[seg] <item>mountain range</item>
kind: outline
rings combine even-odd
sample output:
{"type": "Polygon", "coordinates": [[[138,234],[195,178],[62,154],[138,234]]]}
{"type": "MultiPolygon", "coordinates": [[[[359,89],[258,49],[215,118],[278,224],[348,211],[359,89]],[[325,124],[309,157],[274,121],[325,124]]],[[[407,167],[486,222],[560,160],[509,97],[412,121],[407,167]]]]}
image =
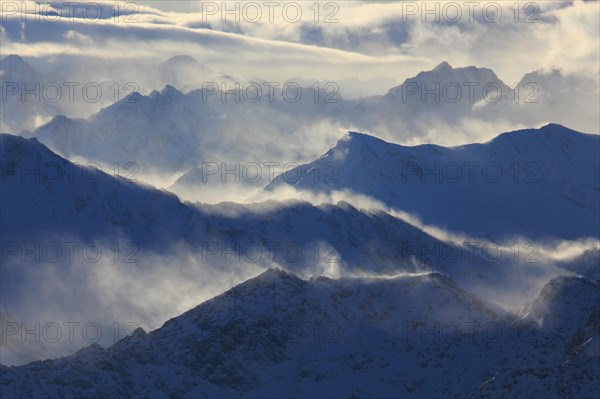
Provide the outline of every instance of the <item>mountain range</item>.
{"type": "MultiPolygon", "coordinates": [[[[512,179],[502,185],[503,194],[517,202],[519,194],[535,199],[535,194],[560,201],[562,187],[575,186],[593,196],[594,182],[582,170],[599,161],[594,151],[595,137],[552,125],[539,130],[505,133],[486,145],[475,144],[460,150],[435,146],[402,147],[363,134],[351,133],[314,163],[301,168],[316,170],[335,160],[335,181],[332,186],[323,178],[314,185],[314,176],[327,176],[309,173],[294,185],[300,198],[276,201],[281,175],[259,193],[272,199],[247,204],[222,203],[210,205],[179,201],[177,196],[116,174],[109,175],[89,165],[75,164],[54,153],[36,140],[11,135],[1,135],[2,189],[0,191],[2,245],[1,299],[5,312],[26,323],[43,320],[68,321],[69,316],[86,321],[92,312],[96,320],[108,324],[136,319],[138,324],[153,328],[166,318],[173,316],[275,264],[306,278],[313,276],[341,277],[393,276],[402,273],[442,272],[484,300],[488,307],[517,310],[550,279],[562,274],[583,276],[597,280],[599,255],[597,236],[593,236],[598,208],[574,206],[571,201],[561,201],[562,221],[575,218],[582,235],[573,236],[567,228],[553,230],[548,223],[546,235],[560,241],[569,255],[547,253],[549,244],[534,232],[514,243],[502,242],[499,229],[480,229],[478,234],[464,236],[466,223],[476,223],[468,204],[460,207],[458,201],[453,213],[462,214],[462,225],[453,225],[449,235],[402,217],[407,207],[401,189],[413,190],[410,195],[417,196],[421,190],[432,190],[432,195],[453,198],[453,184],[421,182],[418,174],[405,174],[414,181],[410,185],[402,181],[402,159],[447,161],[447,154],[460,152],[509,166],[509,161],[500,162],[502,154],[519,154],[517,149],[532,141],[546,149],[548,157],[528,158],[530,154],[508,159],[522,164],[533,159],[545,166],[543,177],[552,183],[558,181],[563,184],[530,184],[524,194],[512,179]],[[326,200],[319,205],[319,193],[340,190],[352,203],[357,193],[370,199],[353,205],[346,201],[326,200]],[[25,289],[33,284],[39,287],[33,293],[25,289]],[[386,190],[367,191],[378,185],[386,190]],[[581,242],[567,240],[574,237],[582,239],[581,242]],[[163,292],[159,301],[155,292],[163,292]]],[[[488,195],[491,202],[498,186],[483,180],[467,182],[474,195],[488,195]]],[[[528,231],[520,213],[505,214],[504,226],[528,231]]],[[[23,354],[13,353],[1,362],[11,364],[22,362],[23,354]]],[[[56,356],[72,353],[73,346],[54,347],[56,356]]],[[[448,226],[435,220],[435,213],[418,215],[429,222],[428,216],[437,226],[448,226]]],[[[495,210],[488,208],[488,218],[495,218],[495,210]]],[[[39,348],[39,353],[48,353],[46,348],[39,348]]],[[[463,162],[471,157],[456,158],[463,162]]]]}
{"type": "MultiPolygon", "coordinates": [[[[422,72],[389,89],[387,94],[348,99],[342,98],[338,82],[300,78],[295,81],[269,82],[265,79],[230,77],[210,69],[189,56],[178,56],[132,76],[99,82],[103,93],[110,93],[99,101],[70,101],[63,95],[58,103],[43,101],[24,105],[35,108],[25,112],[19,95],[7,95],[7,112],[3,115],[4,131],[38,138],[56,152],[68,157],[78,157],[107,164],[135,162],[144,173],[182,174],[207,162],[306,162],[318,155],[319,147],[332,145],[342,132],[348,130],[365,131],[395,142],[409,142],[422,139],[451,142],[454,135],[462,142],[480,134],[473,130],[463,139],[458,132],[446,131],[457,125],[464,131],[471,126],[532,126],[554,121],[582,130],[595,131],[599,126],[585,122],[597,107],[597,90],[574,77],[558,71],[535,71],[524,76],[519,82],[505,84],[491,69],[472,66],[454,68],[444,61],[431,71],[422,72]],[[567,103],[580,109],[579,117],[562,112],[567,103]],[[577,96],[564,96],[567,90],[577,90],[577,96]],[[118,97],[114,97],[116,83],[119,88],[118,97]],[[74,107],[86,108],[74,113],[74,107]],[[250,154],[245,148],[254,148],[250,154]]],[[[3,77],[5,82],[20,82],[27,74],[26,87],[41,79],[42,85],[47,81],[20,57],[12,55],[4,58],[3,77]]],[[[262,179],[248,189],[256,189],[269,182],[262,179]]],[[[58,82],[69,80],[63,76],[58,82]]]]}
{"type": "Polygon", "coordinates": [[[504,133],[486,143],[449,147],[426,145],[410,147],[389,143],[365,134],[351,132],[317,160],[297,167],[277,177],[251,199],[277,198],[278,194],[292,191],[299,198],[345,190],[375,199],[388,207],[415,214],[424,223],[455,231],[466,232],[495,238],[523,236],[535,239],[553,238],[572,239],[600,236],[599,212],[600,190],[600,140],[598,135],[583,134],[556,124],[551,124],[538,129],[529,129],[504,133]]]}
{"type": "Polygon", "coordinates": [[[472,66],[455,68],[445,62],[407,79],[384,94],[349,98],[332,82],[299,78],[281,82],[303,93],[292,102],[286,89],[250,101],[251,90],[271,83],[261,78],[250,81],[222,74],[183,54],[161,63],[119,71],[119,77],[98,81],[103,91],[135,81],[118,101],[76,102],[23,101],[13,84],[46,85],[86,72],[70,70],[40,73],[17,55],[0,60],[2,93],[0,152],[0,397],[261,397],[315,397],[496,398],[505,397],[596,398],[600,389],[600,140],[593,122],[598,89],[560,71],[533,71],[514,84],[506,84],[491,69],[472,66]]]}
{"type": "Polygon", "coordinates": [[[600,338],[597,297],[600,293],[598,283],[581,278],[560,277],[547,283],[526,315],[499,315],[443,274],[431,273],[386,278],[332,280],[324,277],[304,280],[278,269],[271,269],[165,323],[162,327],[149,333],[140,328],[109,348],[92,345],[64,358],[3,369],[0,377],[3,393],[12,397],[176,396],[181,397],[363,397],[498,397],[505,394],[540,395],[550,398],[568,397],[591,398],[598,392],[600,376],[597,345],[600,338]]]}

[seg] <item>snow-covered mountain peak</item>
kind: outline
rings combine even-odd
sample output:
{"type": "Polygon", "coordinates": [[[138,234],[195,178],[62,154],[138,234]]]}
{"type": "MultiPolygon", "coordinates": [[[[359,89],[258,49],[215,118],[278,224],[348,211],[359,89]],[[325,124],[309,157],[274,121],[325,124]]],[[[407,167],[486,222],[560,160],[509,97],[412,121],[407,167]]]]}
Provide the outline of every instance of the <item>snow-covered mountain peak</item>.
{"type": "Polygon", "coordinates": [[[524,317],[536,321],[543,329],[561,331],[567,338],[573,334],[578,321],[587,320],[589,316],[600,304],[600,282],[576,276],[560,276],[551,280],[544,286],[536,300],[523,311],[524,317]]]}
{"type": "Polygon", "coordinates": [[[7,56],[0,60],[0,65],[1,65],[3,69],[12,67],[17,66],[21,66],[27,63],[23,60],[23,58],[16,54],[11,54],[7,56]]]}
{"type": "MultiPolygon", "coordinates": [[[[412,125],[409,130],[418,129],[418,123],[412,124],[414,116],[431,113],[444,119],[453,119],[462,112],[470,113],[478,110],[477,104],[488,106],[491,96],[488,90],[493,87],[494,96],[501,95],[495,100],[503,100],[501,104],[513,97],[511,88],[504,83],[491,69],[472,66],[454,68],[444,61],[432,70],[423,71],[412,77],[408,78],[400,85],[389,89],[387,94],[383,98],[383,109],[390,113],[396,114],[396,110],[403,109],[409,111],[403,115],[398,114],[394,119],[396,125],[401,126],[412,125]],[[457,112],[458,108],[464,111],[457,112]]],[[[379,116],[373,119],[373,123],[378,123],[379,116]]]]}
{"type": "Polygon", "coordinates": [[[349,131],[348,133],[338,140],[335,146],[333,147],[325,154],[320,159],[326,162],[345,163],[354,161],[358,162],[362,161],[366,154],[374,151],[377,152],[383,149],[387,144],[385,141],[370,135],[353,131],[349,131]]]}
{"type": "Polygon", "coordinates": [[[151,70],[157,79],[163,84],[169,84],[174,86],[183,91],[186,91],[200,87],[201,83],[208,79],[213,79],[222,73],[211,69],[202,64],[192,57],[187,55],[178,55],[167,60],[151,68],[151,70]]]}
{"type": "Polygon", "coordinates": [[[262,292],[261,296],[267,295],[268,291],[272,295],[277,292],[286,295],[293,295],[302,289],[308,283],[294,274],[288,272],[278,267],[271,267],[266,270],[257,276],[237,286],[226,292],[238,297],[240,293],[253,293],[262,292]]]}
{"type": "Polygon", "coordinates": [[[448,72],[452,70],[453,69],[451,65],[448,62],[444,61],[443,61],[435,67],[432,71],[433,72],[439,73],[448,72]]]}
{"type": "MultiPolygon", "coordinates": [[[[547,138],[555,140],[560,143],[564,143],[566,141],[572,141],[577,139],[577,137],[583,134],[593,139],[594,137],[600,144],[600,136],[581,133],[557,123],[550,123],[541,127],[537,132],[543,133],[547,138]]],[[[537,130],[531,129],[535,132],[537,130]]]]}
{"type": "MultiPolygon", "coordinates": [[[[172,85],[168,84],[159,92],[161,96],[170,97],[176,97],[183,96],[183,93],[182,93],[176,88],[172,85]]],[[[155,90],[153,93],[157,93],[155,90]]]]}
{"type": "Polygon", "coordinates": [[[265,283],[269,285],[275,284],[290,283],[295,284],[302,283],[302,280],[297,276],[278,267],[270,267],[253,279],[251,281],[261,284],[265,283]]]}
{"type": "Polygon", "coordinates": [[[553,163],[561,165],[561,172],[573,168],[575,160],[581,163],[580,168],[589,169],[590,173],[596,174],[595,166],[585,164],[589,162],[597,162],[597,157],[583,157],[578,154],[600,154],[600,136],[578,132],[556,123],[549,123],[538,129],[524,129],[503,133],[486,143],[496,152],[509,156],[513,154],[532,157],[531,161],[540,162],[545,158],[553,163]]]}
{"type": "MultiPolygon", "coordinates": [[[[149,98],[137,91],[134,91],[126,96],[123,101],[125,103],[130,104],[134,104],[139,103],[149,98]]],[[[107,109],[120,107],[119,102],[115,103],[109,107],[107,109]]],[[[155,91],[151,92],[154,93],[158,93],[155,91]]]]}
{"type": "Polygon", "coordinates": [[[549,123],[541,127],[542,130],[547,131],[551,131],[562,130],[562,131],[566,130],[572,132],[576,132],[571,129],[569,129],[566,127],[560,124],[554,123],[549,123]]]}
{"type": "Polygon", "coordinates": [[[131,338],[139,338],[137,337],[143,338],[147,336],[148,335],[146,331],[141,327],[137,327],[129,336],[131,338]]]}
{"type": "Polygon", "coordinates": [[[384,141],[374,136],[367,134],[359,132],[353,131],[348,131],[348,133],[338,141],[338,146],[339,144],[352,145],[371,145],[377,143],[385,143],[384,141]]]}
{"type": "Polygon", "coordinates": [[[169,70],[180,71],[185,68],[189,71],[193,71],[197,73],[208,73],[208,72],[216,74],[217,72],[207,67],[194,58],[188,55],[177,55],[163,62],[158,66],[161,70],[165,71],[169,70]]]}
{"type": "Polygon", "coordinates": [[[10,134],[0,133],[0,156],[4,162],[17,162],[25,160],[28,158],[32,159],[38,157],[42,152],[46,152],[48,156],[52,153],[35,138],[24,138],[19,136],[15,136],[10,134]]]}
{"type": "Polygon", "coordinates": [[[0,74],[4,82],[10,82],[19,84],[25,82],[29,83],[42,78],[42,75],[38,72],[20,56],[15,54],[11,54],[0,60],[0,74]]]}
{"type": "Polygon", "coordinates": [[[594,292],[598,292],[600,289],[600,283],[596,281],[590,280],[580,276],[571,276],[563,275],[552,279],[545,285],[536,301],[539,304],[545,306],[552,306],[554,302],[563,302],[577,300],[578,297],[586,300],[585,293],[594,292]]]}
{"type": "Polygon", "coordinates": [[[585,134],[568,128],[560,124],[554,123],[549,123],[544,125],[538,129],[534,128],[516,130],[499,134],[499,135],[490,141],[491,142],[502,137],[511,136],[515,138],[526,135],[544,135],[548,137],[554,137],[575,136],[585,134]]]}
{"type": "MultiPolygon", "coordinates": [[[[479,86],[483,86],[490,83],[498,84],[504,89],[509,90],[508,86],[505,85],[491,69],[472,66],[453,68],[451,65],[444,61],[429,71],[422,71],[415,76],[407,79],[399,86],[390,89],[388,93],[397,96],[407,90],[407,86],[413,85],[413,89],[416,89],[418,94],[422,90],[431,90],[438,84],[443,86],[448,85],[454,85],[475,84],[479,86]]],[[[411,91],[412,95],[416,92],[411,91]]]]}
{"type": "Polygon", "coordinates": [[[549,124],[540,129],[527,129],[503,133],[486,143],[469,144],[456,147],[445,147],[428,144],[409,147],[391,143],[361,133],[349,133],[319,159],[298,167],[299,180],[289,181],[282,175],[278,176],[255,197],[263,200],[283,186],[290,185],[299,193],[319,193],[347,190],[373,198],[393,208],[419,215],[424,222],[457,231],[481,233],[494,237],[519,234],[531,237],[551,236],[567,238],[598,237],[600,230],[598,219],[598,205],[600,170],[600,136],[577,132],[557,124],[549,124]],[[315,171],[333,171],[328,178],[314,179],[315,171]],[[521,198],[527,198],[539,205],[534,209],[521,198]],[[562,215],[553,219],[547,215],[562,215]]]}
{"type": "MultiPolygon", "coordinates": [[[[115,102],[91,117],[98,121],[102,121],[115,125],[115,130],[124,130],[125,124],[132,126],[127,133],[130,134],[130,129],[145,120],[160,119],[155,115],[155,111],[159,109],[163,112],[167,112],[170,107],[174,107],[177,102],[178,105],[185,95],[172,85],[166,85],[161,91],[153,90],[147,96],[136,91],[129,94],[121,101],[115,102]]],[[[106,125],[105,128],[109,129],[106,125]]]]}
{"type": "Polygon", "coordinates": [[[164,64],[176,65],[189,66],[199,66],[201,65],[196,59],[191,56],[187,55],[178,55],[170,58],[163,63],[164,64]]]}
{"type": "MultiPolygon", "coordinates": [[[[177,395],[198,397],[199,393],[214,392],[215,396],[282,397],[314,397],[317,391],[329,397],[349,397],[352,392],[368,392],[387,397],[397,393],[400,385],[403,397],[441,397],[451,389],[461,398],[477,393],[481,384],[495,375],[500,367],[554,365],[542,354],[521,354],[520,350],[549,342],[565,347],[553,335],[543,336],[532,335],[533,343],[523,343],[512,337],[512,327],[447,277],[439,273],[410,274],[389,278],[302,279],[276,268],[271,268],[251,279],[167,322],[160,328],[149,333],[138,329],[108,349],[93,344],[66,358],[2,369],[3,393],[25,392],[30,397],[42,392],[59,397],[61,392],[71,392],[75,396],[105,396],[115,392],[125,396],[177,395]],[[481,334],[480,327],[494,325],[503,335],[491,338],[481,334]],[[421,365],[416,370],[405,366],[412,363],[421,365]]],[[[587,365],[579,374],[589,375],[590,371],[587,365]]],[[[574,320],[574,328],[581,325],[582,320],[574,320]]],[[[556,389],[548,389],[544,392],[555,393],[556,389]]]]}

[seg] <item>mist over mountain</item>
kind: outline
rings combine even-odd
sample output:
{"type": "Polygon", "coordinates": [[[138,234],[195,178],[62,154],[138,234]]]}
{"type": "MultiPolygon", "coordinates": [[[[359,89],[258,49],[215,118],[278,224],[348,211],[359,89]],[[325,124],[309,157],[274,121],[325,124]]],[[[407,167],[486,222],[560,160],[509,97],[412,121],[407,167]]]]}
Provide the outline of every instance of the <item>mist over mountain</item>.
{"type": "MultiPolygon", "coordinates": [[[[137,325],[156,327],[157,323],[192,305],[219,292],[272,265],[277,265],[304,276],[370,276],[437,271],[447,274],[479,295],[487,294],[486,301],[491,305],[511,310],[531,299],[546,280],[559,274],[576,272],[594,278],[597,262],[599,253],[588,253],[585,261],[582,252],[597,246],[597,242],[570,243],[572,255],[564,261],[545,251],[543,241],[521,241],[505,246],[477,238],[432,235],[419,227],[381,209],[353,206],[346,202],[316,205],[295,201],[269,201],[245,205],[230,203],[211,205],[183,203],[173,194],[137,183],[130,174],[107,174],[88,164],[77,165],[55,154],[36,140],[2,134],[2,203],[0,229],[3,239],[2,306],[25,322],[40,320],[65,322],[71,316],[84,320],[91,311],[104,326],[134,320],[137,325]],[[36,292],[23,291],[30,284],[37,284],[36,292]]],[[[372,145],[392,146],[373,137],[358,134],[360,143],[343,143],[358,146],[359,151],[369,151],[372,145]]],[[[83,342],[53,348],[59,354],[67,354],[83,342]]],[[[110,334],[101,343],[105,345],[114,343],[110,334]]],[[[345,175],[340,167],[340,179],[345,175]]]]}
{"type": "Polygon", "coordinates": [[[17,133],[24,129],[32,129],[48,121],[61,112],[58,106],[47,101],[41,102],[41,85],[46,83],[46,78],[34,69],[19,56],[13,54],[0,59],[0,75],[1,79],[0,92],[2,106],[0,110],[0,131],[17,133]],[[28,95],[22,88],[31,91],[28,95]]]}
{"type": "Polygon", "coordinates": [[[360,0],[333,2],[130,2],[72,3],[25,0],[0,5],[0,398],[282,398],[599,399],[600,384],[600,2],[563,0],[540,2],[371,2],[360,0]]]}
{"type": "Polygon", "coordinates": [[[183,55],[173,57],[165,61],[146,68],[139,65],[119,68],[116,76],[105,71],[95,71],[93,66],[85,65],[77,68],[76,64],[66,68],[46,67],[46,73],[40,72],[34,68],[19,55],[11,54],[0,60],[0,74],[2,81],[0,92],[2,99],[2,123],[0,127],[2,131],[17,134],[25,130],[32,130],[51,120],[55,117],[64,115],[74,118],[86,118],[114,103],[124,101],[127,96],[134,92],[149,93],[154,89],[159,89],[171,85],[183,91],[199,88],[206,82],[217,85],[234,79],[204,66],[192,57],[183,55]]]}
{"type": "Polygon", "coordinates": [[[291,196],[299,198],[345,190],[372,198],[390,207],[414,214],[424,223],[456,231],[498,238],[523,235],[532,238],[574,239],[600,236],[599,194],[600,190],[600,142],[598,135],[583,134],[555,124],[538,128],[504,133],[486,143],[451,147],[428,145],[409,147],[391,144],[367,135],[351,132],[317,160],[303,165],[277,177],[252,199],[276,198],[292,190],[291,196]]]}
{"type": "MultiPolygon", "coordinates": [[[[270,82],[261,79],[249,81],[217,76],[203,81],[197,89],[181,92],[183,86],[195,87],[187,75],[196,79],[213,74],[195,60],[181,56],[168,61],[146,73],[156,77],[155,82],[170,82],[167,86],[144,95],[137,92],[130,94],[87,119],[80,120],[59,116],[34,131],[22,134],[36,137],[59,153],[67,156],[99,162],[105,165],[134,163],[139,167],[140,175],[164,187],[172,186],[178,176],[202,167],[203,163],[255,163],[264,168],[265,164],[276,163],[280,174],[285,165],[295,162],[306,162],[317,157],[322,148],[332,146],[345,130],[365,131],[392,141],[409,143],[426,138],[442,143],[471,142],[477,137],[491,139],[490,124],[507,127],[542,124],[549,120],[570,122],[580,126],[581,118],[573,119],[570,113],[566,119],[560,116],[565,106],[561,101],[574,102],[561,94],[570,87],[588,94],[575,97],[584,113],[593,115],[595,91],[585,87],[575,78],[570,78],[557,71],[549,75],[538,72],[527,75],[520,83],[510,87],[499,79],[491,69],[473,67],[453,68],[445,61],[431,71],[423,72],[392,89],[385,95],[346,100],[340,94],[339,86],[335,81],[321,84],[303,80],[296,82],[270,82]],[[197,70],[196,74],[189,75],[183,72],[190,68],[197,70]],[[189,79],[184,84],[177,79],[189,79]],[[544,101],[553,103],[545,107],[544,101]]],[[[269,173],[262,173],[250,184],[242,185],[216,181],[212,191],[220,191],[225,199],[239,201],[270,181],[269,173]]],[[[191,182],[186,178],[171,187],[186,198],[214,202],[214,197],[189,195],[191,182]]]]}
{"type": "Polygon", "coordinates": [[[140,328],[108,349],[93,345],[65,358],[4,369],[0,378],[4,392],[10,395],[86,396],[143,395],[301,397],[312,396],[345,397],[367,393],[378,396],[399,395],[418,398],[445,395],[489,397],[508,389],[506,383],[500,385],[505,373],[518,374],[513,384],[524,393],[542,393],[546,395],[592,397],[600,374],[596,354],[588,353],[567,361],[556,356],[567,353],[569,346],[565,341],[597,311],[598,283],[583,279],[556,279],[546,285],[532,307],[547,302],[548,291],[557,290],[564,295],[562,312],[577,310],[563,336],[552,321],[533,325],[525,319],[512,320],[510,315],[498,315],[447,277],[436,273],[410,275],[387,279],[302,279],[278,269],[270,269],[258,276],[168,321],[160,328],[149,333],[140,328]],[[547,384],[543,376],[567,373],[577,384],[547,384]],[[492,327],[495,335],[486,335],[492,327]]]}

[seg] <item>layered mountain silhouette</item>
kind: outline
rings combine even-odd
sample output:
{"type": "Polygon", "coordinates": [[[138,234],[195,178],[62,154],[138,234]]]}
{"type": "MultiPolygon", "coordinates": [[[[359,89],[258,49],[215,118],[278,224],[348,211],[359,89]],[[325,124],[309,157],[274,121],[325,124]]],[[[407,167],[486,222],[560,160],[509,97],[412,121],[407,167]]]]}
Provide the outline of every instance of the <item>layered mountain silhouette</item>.
{"type": "Polygon", "coordinates": [[[329,194],[337,190],[346,190],[373,198],[392,208],[415,214],[425,223],[453,230],[498,238],[519,235],[537,239],[548,237],[571,239],[600,236],[600,185],[600,141],[597,135],[583,134],[556,124],[551,124],[538,129],[530,129],[504,133],[487,143],[450,147],[423,145],[411,147],[397,145],[363,134],[351,132],[320,158],[277,177],[252,199],[276,198],[278,194],[292,188],[299,197],[309,194],[329,194]]]}
{"type": "Polygon", "coordinates": [[[330,280],[326,278],[303,280],[282,270],[270,269],[261,274],[167,322],[160,328],[149,333],[140,328],[108,349],[94,344],[69,357],[17,367],[3,368],[0,379],[3,394],[10,396],[150,396],[307,397],[396,396],[420,398],[453,395],[457,397],[490,397],[509,392],[557,397],[594,397],[600,375],[597,354],[585,353],[566,360],[558,357],[568,351],[565,341],[577,328],[584,328],[589,319],[597,327],[599,283],[583,279],[560,279],[549,282],[532,306],[549,306],[543,315],[552,316],[556,299],[560,301],[560,312],[576,311],[577,316],[565,321],[563,331],[552,321],[538,324],[494,312],[446,276],[434,273],[387,278],[330,280]],[[547,377],[558,377],[552,384],[547,377]]]}

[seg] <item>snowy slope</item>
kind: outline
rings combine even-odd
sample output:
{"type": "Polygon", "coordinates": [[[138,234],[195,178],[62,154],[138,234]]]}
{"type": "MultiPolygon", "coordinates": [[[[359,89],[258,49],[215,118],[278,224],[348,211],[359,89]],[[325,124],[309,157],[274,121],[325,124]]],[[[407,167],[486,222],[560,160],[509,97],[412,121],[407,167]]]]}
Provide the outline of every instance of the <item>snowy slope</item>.
{"type": "Polygon", "coordinates": [[[522,341],[526,344],[517,350],[539,354],[547,360],[536,366],[532,364],[503,367],[489,380],[482,384],[479,397],[485,398],[516,397],[577,398],[596,398],[600,392],[600,352],[598,343],[600,339],[600,307],[599,282],[582,278],[566,277],[558,277],[546,284],[535,301],[523,309],[519,322],[538,326],[535,340],[529,339],[522,341]]]}
{"type": "MultiPolygon", "coordinates": [[[[518,338],[519,325],[489,309],[447,277],[436,273],[402,276],[389,279],[302,279],[277,269],[271,269],[169,321],[149,334],[140,329],[106,350],[96,344],[65,358],[4,369],[0,378],[2,394],[12,397],[111,396],[248,397],[408,397],[497,397],[493,390],[507,368],[527,370],[517,374],[523,390],[510,390],[511,396],[532,393],[545,397],[554,397],[558,394],[593,397],[598,377],[597,359],[581,356],[566,364],[542,353],[522,351],[523,345],[533,345],[552,335],[535,329],[526,340],[518,338]],[[552,375],[566,369],[575,378],[569,385],[561,383],[564,379],[544,380],[543,375],[552,375]],[[483,333],[485,327],[502,333],[487,335],[483,333]]],[[[593,288],[583,290],[588,297],[599,295],[597,282],[573,281],[593,288]]],[[[585,325],[585,320],[572,319],[576,325],[585,325]]],[[[554,353],[565,348],[556,347],[554,353]]]]}
{"type": "MultiPolygon", "coordinates": [[[[489,296],[491,288],[509,297],[516,293],[510,307],[519,304],[522,298],[533,298],[541,284],[561,271],[548,262],[528,263],[521,258],[513,260],[513,252],[504,251],[501,258],[491,258],[478,247],[460,242],[442,241],[385,212],[359,209],[344,202],[314,206],[306,202],[268,202],[244,205],[229,203],[206,205],[183,203],[172,194],[126,180],[123,176],[111,176],[90,167],[74,164],[56,155],[34,139],[4,135],[0,138],[2,173],[0,223],[2,238],[1,298],[4,307],[18,319],[28,323],[76,320],[101,322],[110,326],[115,322],[132,321],[152,329],[160,322],[274,264],[303,276],[392,275],[404,272],[436,271],[445,273],[477,294],[489,296]],[[32,285],[39,288],[31,292],[25,289],[32,285]]],[[[57,352],[70,354],[69,346],[57,352]]]]}
{"type": "Polygon", "coordinates": [[[591,399],[597,398],[600,391],[600,360],[595,357],[583,357],[563,363],[554,367],[521,368],[506,369],[499,371],[493,378],[482,385],[481,393],[476,397],[485,399],[512,397],[517,398],[536,398],[541,397],[552,399],[572,398],[591,399]]]}
{"type": "MultiPolygon", "coordinates": [[[[170,255],[182,250],[203,259],[205,264],[225,267],[233,259],[238,265],[252,264],[265,267],[275,262],[300,273],[320,273],[333,274],[347,272],[383,273],[392,274],[400,271],[439,270],[459,280],[466,279],[510,277],[511,267],[523,268],[522,259],[510,266],[512,254],[506,253],[508,259],[487,259],[481,251],[471,250],[462,242],[443,242],[398,218],[384,212],[358,209],[345,202],[317,206],[304,202],[270,202],[244,205],[229,203],[206,205],[182,203],[172,194],[134,183],[121,176],[111,176],[92,168],[74,164],[56,155],[35,140],[3,134],[1,158],[3,163],[1,231],[6,240],[44,243],[50,240],[72,238],[82,241],[120,240],[135,244],[141,255],[170,255]],[[206,244],[218,245],[217,252],[207,250],[206,244]],[[235,251],[238,256],[230,254],[228,259],[225,249],[235,251]],[[253,248],[259,250],[259,257],[254,258],[253,248]]],[[[11,255],[11,261],[21,263],[18,255],[11,255]]],[[[526,265],[535,270],[536,264],[526,265]]]]}
{"type": "Polygon", "coordinates": [[[559,125],[551,124],[541,128],[504,133],[484,144],[472,144],[456,147],[444,147],[433,145],[409,147],[388,143],[368,135],[351,132],[320,158],[289,172],[287,176],[301,176],[293,180],[284,175],[278,176],[254,199],[277,198],[277,192],[290,187],[301,193],[330,193],[337,190],[347,190],[374,198],[388,206],[418,215],[424,223],[473,234],[488,235],[495,238],[520,235],[535,239],[550,237],[569,239],[588,237],[600,238],[600,136],[579,133],[559,125]]]}
{"type": "Polygon", "coordinates": [[[1,298],[3,306],[18,319],[27,322],[77,320],[88,321],[89,316],[106,323],[134,320],[146,326],[175,315],[177,311],[220,291],[275,263],[307,275],[336,274],[346,271],[395,273],[404,270],[416,271],[433,262],[417,261],[398,244],[428,242],[433,247],[445,245],[389,214],[364,212],[348,205],[315,207],[307,203],[267,203],[256,206],[228,204],[201,206],[181,203],[175,195],[102,173],[95,169],[74,164],[54,154],[35,140],[2,134],[0,138],[0,157],[2,168],[0,192],[0,231],[2,238],[1,298]],[[127,309],[124,314],[112,315],[111,306],[127,309]],[[163,290],[162,301],[155,302],[155,290],[163,290]],[[138,302],[140,297],[147,298],[148,304],[138,302]],[[33,285],[39,288],[32,292],[26,288],[33,285]]]}
{"type": "MultiPolygon", "coordinates": [[[[34,139],[24,139],[16,136],[2,135],[3,183],[1,193],[3,205],[1,227],[3,236],[12,240],[32,240],[71,235],[80,239],[99,240],[106,237],[123,237],[136,243],[140,250],[167,252],[172,245],[183,244],[197,248],[206,241],[246,244],[251,243],[293,243],[305,249],[312,243],[321,242],[329,243],[332,251],[339,255],[349,269],[358,269],[371,263],[383,271],[393,272],[402,263],[398,243],[428,241],[435,247],[437,241],[414,227],[385,213],[362,211],[347,204],[314,206],[304,202],[268,202],[256,205],[241,205],[230,203],[207,205],[182,203],[173,194],[129,181],[123,176],[110,176],[89,166],[76,165],[56,155],[34,139]],[[379,247],[369,249],[376,243],[379,247]]],[[[288,262],[292,268],[314,263],[306,251],[301,261],[288,262]]],[[[279,257],[275,262],[285,262],[285,258],[279,257]]],[[[291,253],[288,259],[296,258],[291,253]]]]}

